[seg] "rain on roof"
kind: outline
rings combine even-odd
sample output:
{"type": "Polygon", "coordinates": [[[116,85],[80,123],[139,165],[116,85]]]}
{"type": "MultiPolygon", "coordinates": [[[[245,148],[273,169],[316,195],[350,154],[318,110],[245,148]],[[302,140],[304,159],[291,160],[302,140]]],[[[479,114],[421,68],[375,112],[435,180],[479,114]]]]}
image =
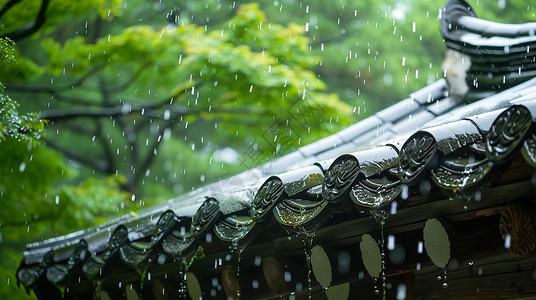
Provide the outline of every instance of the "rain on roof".
{"type": "Polygon", "coordinates": [[[395,299],[403,286],[406,299],[438,299],[481,296],[491,299],[536,296],[535,214],[536,120],[536,23],[502,24],[479,19],[464,0],[449,0],[442,12],[441,32],[448,50],[464,65],[462,74],[451,73],[394,105],[344,130],[259,167],[170,200],[163,204],[143,211],[138,216],[126,215],[94,228],[28,245],[16,277],[26,289],[33,289],[39,299],[138,299],[215,298],[269,299],[280,297],[332,299],[379,298],[385,292],[388,299],[395,299]],[[466,85],[467,92],[460,95],[458,85],[466,85]]]}

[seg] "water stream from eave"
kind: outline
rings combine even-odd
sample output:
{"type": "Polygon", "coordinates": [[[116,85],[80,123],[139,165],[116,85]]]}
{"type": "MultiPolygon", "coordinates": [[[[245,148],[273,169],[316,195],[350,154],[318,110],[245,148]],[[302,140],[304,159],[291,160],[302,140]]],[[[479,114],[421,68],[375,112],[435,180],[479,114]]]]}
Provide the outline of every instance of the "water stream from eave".
{"type": "Polygon", "coordinates": [[[182,259],[179,268],[179,280],[178,299],[186,299],[188,298],[188,294],[186,282],[187,278],[186,277],[188,267],[185,265],[187,265],[185,261],[183,260],[182,259]]]}
{"type": "MultiPolygon", "coordinates": [[[[376,214],[372,214],[375,220],[378,224],[380,228],[381,243],[380,247],[381,255],[381,281],[382,287],[381,285],[382,290],[381,291],[382,299],[385,300],[386,298],[386,291],[387,283],[386,285],[385,262],[385,240],[384,229],[385,221],[387,216],[380,213],[376,214]]],[[[377,286],[376,283],[377,280],[375,278],[375,294],[380,295],[380,291],[377,286]]]]}
{"type": "Polygon", "coordinates": [[[304,251],[306,260],[307,272],[308,294],[308,299],[312,299],[312,282],[311,275],[312,271],[311,256],[311,252],[313,241],[315,234],[314,232],[310,232],[304,231],[300,234],[302,234],[302,241],[304,245],[304,251]]]}
{"type": "Polygon", "coordinates": [[[102,285],[102,281],[98,280],[94,280],[93,282],[94,292],[93,296],[93,300],[97,300],[101,299],[101,295],[102,285]]]}
{"type": "Polygon", "coordinates": [[[240,282],[240,273],[241,255],[245,248],[246,247],[240,247],[238,243],[238,239],[232,241],[231,251],[235,253],[236,255],[236,276],[238,284],[237,290],[236,293],[236,299],[241,299],[240,282]]]}
{"type": "Polygon", "coordinates": [[[182,259],[180,260],[179,271],[179,280],[178,299],[189,299],[188,291],[187,286],[187,274],[191,265],[192,265],[196,258],[198,258],[202,256],[204,251],[202,246],[200,246],[192,257],[188,259],[182,259]]]}
{"type": "Polygon", "coordinates": [[[443,276],[439,275],[437,278],[439,281],[443,279],[443,282],[442,287],[446,289],[447,287],[448,289],[447,278],[447,268],[446,266],[443,270],[443,276]]]}
{"type": "Polygon", "coordinates": [[[140,275],[140,281],[138,293],[138,299],[141,300],[143,299],[143,291],[145,278],[147,274],[147,265],[146,267],[142,269],[136,268],[137,273],[140,275]]]}

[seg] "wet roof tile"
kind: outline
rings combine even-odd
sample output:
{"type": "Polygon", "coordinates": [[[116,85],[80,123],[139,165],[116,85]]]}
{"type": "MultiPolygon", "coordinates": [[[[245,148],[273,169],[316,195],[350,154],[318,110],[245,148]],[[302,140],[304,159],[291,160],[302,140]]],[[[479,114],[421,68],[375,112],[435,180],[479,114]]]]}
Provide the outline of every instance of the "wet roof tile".
{"type": "Polygon", "coordinates": [[[357,138],[368,132],[377,128],[382,125],[384,121],[375,116],[371,116],[357,123],[352,125],[345,129],[335,134],[338,137],[345,142],[351,142],[357,138]]]}
{"type": "Polygon", "coordinates": [[[442,115],[463,103],[464,99],[460,97],[453,96],[451,97],[446,97],[434,102],[427,105],[426,104],[426,109],[431,112],[435,115],[438,116],[442,115]]]}
{"type": "Polygon", "coordinates": [[[377,117],[385,122],[395,122],[406,117],[410,114],[415,112],[421,108],[420,104],[416,101],[410,98],[407,98],[375,114],[377,117]]]}
{"type": "Polygon", "coordinates": [[[345,143],[338,136],[332,135],[313,143],[302,147],[298,150],[306,157],[314,156],[342,145],[345,143]]]}
{"type": "Polygon", "coordinates": [[[406,117],[395,124],[394,123],[391,129],[395,134],[403,134],[409,131],[421,128],[425,124],[436,117],[436,116],[427,110],[422,107],[420,110],[406,117]]]}

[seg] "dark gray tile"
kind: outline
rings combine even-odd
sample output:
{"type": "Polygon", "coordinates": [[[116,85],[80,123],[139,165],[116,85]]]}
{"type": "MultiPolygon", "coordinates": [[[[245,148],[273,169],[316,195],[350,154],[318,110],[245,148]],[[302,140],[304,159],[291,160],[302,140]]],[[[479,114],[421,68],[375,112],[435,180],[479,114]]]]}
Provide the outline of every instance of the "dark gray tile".
{"type": "Polygon", "coordinates": [[[378,127],[384,123],[384,122],[375,116],[371,116],[335,134],[338,137],[342,140],[346,142],[350,141],[350,142],[357,138],[363,134],[378,127]]]}
{"type": "Polygon", "coordinates": [[[459,97],[453,96],[455,97],[447,97],[430,104],[426,105],[426,109],[431,112],[435,115],[438,116],[443,114],[462,104],[463,104],[464,100],[460,97],[459,97]]]}
{"type": "Polygon", "coordinates": [[[418,130],[424,126],[428,122],[436,117],[436,116],[427,110],[423,109],[418,112],[411,114],[398,122],[394,124],[391,130],[397,134],[403,134],[409,132],[414,132],[418,130]]]}
{"type": "Polygon", "coordinates": [[[444,98],[448,88],[446,80],[442,78],[439,80],[410,95],[410,99],[412,99],[416,101],[422,105],[433,102],[440,99],[444,98]]]}
{"type": "Polygon", "coordinates": [[[316,156],[318,154],[326,151],[346,143],[339,138],[338,136],[332,135],[311,144],[301,147],[299,150],[304,157],[316,156]]]}
{"type": "Polygon", "coordinates": [[[376,114],[377,117],[386,122],[391,122],[393,123],[406,116],[417,111],[420,107],[419,103],[409,98],[401,101],[381,111],[376,114]]]}

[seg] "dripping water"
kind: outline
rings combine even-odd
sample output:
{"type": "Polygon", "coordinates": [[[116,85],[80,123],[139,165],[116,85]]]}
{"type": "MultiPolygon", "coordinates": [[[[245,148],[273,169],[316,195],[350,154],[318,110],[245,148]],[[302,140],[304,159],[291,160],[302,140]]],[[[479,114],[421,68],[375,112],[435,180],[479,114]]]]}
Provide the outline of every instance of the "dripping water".
{"type": "Polygon", "coordinates": [[[311,275],[312,271],[311,258],[311,251],[314,235],[314,233],[312,233],[304,232],[304,236],[302,240],[304,244],[304,251],[306,259],[307,271],[308,293],[308,299],[312,299],[312,282],[311,275]]]}
{"type": "Polygon", "coordinates": [[[188,299],[187,287],[186,283],[187,279],[187,274],[191,265],[192,265],[196,258],[202,257],[203,253],[203,248],[201,245],[196,251],[194,255],[188,259],[184,259],[180,261],[179,272],[179,290],[178,288],[179,299],[188,299]]]}
{"type": "Polygon", "coordinates": [[[443,270],[443,276],[439,275],[437,276],[437,280],[439,281],[443,280],[442,287],[446,289],[448,287],[447,280],[447,269],[446,266],[443,270]]]}
{"type": "Polygon", "coordinates": [[[140,273],[140,282],[138,295],[139,300],[142,300],[143,294],[144,283],[147,272],[147,267],[142,270],[138,269],[137,270],[139,275],[140,273]]]}
{"type": "Polygon", "coordinates": [[[187,299],[187,291],[186,280],[188,265],[185,260],[181,260],[181,262],[179,268],[179,287],[178,291],[179,299],[187,299]]]}
{"type": "Polygon", "coordinates": [[[98,280],[94,280],[93,283],[94,289],[93,300],[98,300],[100,299],[100,295],[102,287],[102,281],[98,280]]]}
{"type": "MultiPolygon", "coordinates": [[[[238,287],[240,286],[239,281],[240,283],[240,269],[241,259],[241,255],[244,249],[244,247],[239,247],[238,242],[238,240],[232,242],[232,251],[236,253],[236,275],[238,283],[238,287]]],[[[238,290],[236,292],[237,299],[240,299],[241,295],[241,292],[239,287],[238,290]]]]}
{"type": "MultiPolygon", "coordinates": [[[[381,243],[380,247],[381,253],[381,284],[382,289],[381,293],[382,295],[382,299],[385,300],[386,298],[386,289],[387,289],[385,269],[385,239],[384,230],[385,220],[386,216],[381,214],[373,214],[375,221],[379,224],[380,228],[381,243]]],[[[380,294],[380,291],[377,286],[377,280],[375,277],[375,294],[378,295],[380,294]]]]}
{"type": "Polygon", "coordinates": [[[380,222],[381,242],[381,268],[382,288],[382,298],[385,300],[386,296],[386,285],[385,264],[385,245],[384,226],[385,222],[382,218],[380,222]]]}

